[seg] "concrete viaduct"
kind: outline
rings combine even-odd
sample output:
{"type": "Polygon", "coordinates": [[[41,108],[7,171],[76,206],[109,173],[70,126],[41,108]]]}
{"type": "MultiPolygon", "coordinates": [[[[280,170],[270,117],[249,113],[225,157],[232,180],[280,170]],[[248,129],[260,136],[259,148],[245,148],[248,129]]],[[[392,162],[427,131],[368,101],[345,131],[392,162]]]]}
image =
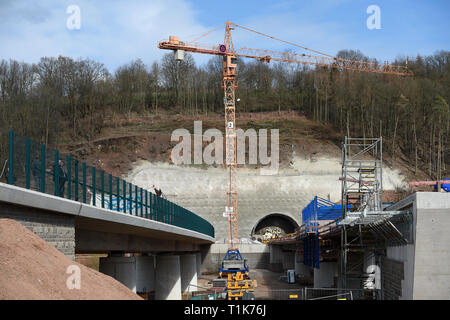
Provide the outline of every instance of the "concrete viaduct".
{"type": "Polygon", "coordinates": [[[100,258],[100,271],[113,277],[135,292],[155,292],[155,299],[181,299],[181,294],[191,285],[197,285],[197,278],[201,273],[202,256],[201,251],[207,251],[214,241],[213,237],[202,233],[160,222],[93,206],[79,202],[7,184],[0,183],[0,218],[7,218],[16,220],[73,260],[78,253],[107,253],[108,257],[100,258]],[[138,255],[127,256],[123,253],[138,253],[138,255]]]}

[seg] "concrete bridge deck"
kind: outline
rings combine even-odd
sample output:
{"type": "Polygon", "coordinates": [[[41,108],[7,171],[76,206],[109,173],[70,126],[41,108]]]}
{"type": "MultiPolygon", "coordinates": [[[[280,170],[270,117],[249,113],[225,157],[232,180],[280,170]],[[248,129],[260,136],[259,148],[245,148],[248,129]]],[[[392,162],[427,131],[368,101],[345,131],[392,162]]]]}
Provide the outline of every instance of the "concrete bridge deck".
{"type": "MultiPolygon", "coordinates": [[[[63,242],[67,239],[55,239],[53,235],[44,234],[51,232],[62,235],[67,234],[67,226],[73,225],[74,231],[69,233],[73,235],[73,254],[78,253],[109,252],[113,251],[136,252],[187,251],[197,251],[200,244],[213,244],[214,238],[204,234],[165,223],[97,207],[82,203],[6,184],[0,182],[0,217],[13,219],[17,220],[49,242],[63,242]]],[[[65,243],[65,248],[72,245],[65,243]]],[[[67,255],[67,250],[63,251],[67,255]]]]}
{"type": "Polygon", "coordinates": [[[73,260],[76,253],[109,253],[108,257],[100,258],[100,271],[113,277],[135,292],[155,292],[155,299],[181,299],[181,293],[187,290],[190,285],[197,285],[197,275],[201,274],[201,256],[200,251],[208,248],[215,238],[202,233],[137,216],[101,208],[51,195],[7,184],[0,183],[0,218],[7,218],[16,220],[73,260]],[[134,256],[127,256],[122,253],[139,253],[134,256]]]}

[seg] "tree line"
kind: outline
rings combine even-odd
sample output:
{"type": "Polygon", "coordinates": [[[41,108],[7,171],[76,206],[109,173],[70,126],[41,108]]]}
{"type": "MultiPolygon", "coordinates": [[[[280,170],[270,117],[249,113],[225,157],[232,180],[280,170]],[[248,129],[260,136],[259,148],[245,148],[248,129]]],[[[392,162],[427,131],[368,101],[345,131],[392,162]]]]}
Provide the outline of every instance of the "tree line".
{"type": "MultiPolygon", "coordinates": [[[[419,167],[424,170],[433,178],[446,173],[450,159],[448,143],[450,116],[449,104],[450,96],[450,51],[438,51],[434,55],[396,60],[392,64],[407,65],[415,75],[408,77],[312,67],[300,64],[274,63],[269,64],[255,60],[238,60],[238,71],[237,112],[256,112],[294,110],[301,112],[313,120],[332,126],[344,135],[355,137],[383,137],[385,152],[393,163],[400,154],[406,155],[416,172],[419,167]]],[[[148,66],[138,59],[119,67],[112,74],[102,63],[88,59],[75,59],[68,57],[44,57],[34,64],[3,59],[0,63],[0,149],[3,155],[7,148],[7,135],[9,128],[47,144],[58,145],[63,137],[92,139],[102,128],[105,114],[127,115],[136,114],[179,114],[190,115],[214,113],[223,114],[222,67],[221,57],[213,57],[203,65],[196,65],[192,55],[187,53],[183,61],[176,61],[171,53],[167,53],[161,59],[148,66]]],[[[337,57],[375,62],[358,51],[343,50],[338,53],[337,57]]]]}

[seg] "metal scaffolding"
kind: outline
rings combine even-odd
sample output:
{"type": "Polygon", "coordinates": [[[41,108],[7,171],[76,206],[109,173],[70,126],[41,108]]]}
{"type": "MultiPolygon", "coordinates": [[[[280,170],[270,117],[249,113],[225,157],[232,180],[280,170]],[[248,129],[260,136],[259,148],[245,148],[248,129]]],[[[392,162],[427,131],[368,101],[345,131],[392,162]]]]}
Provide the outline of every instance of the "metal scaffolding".
{"type": "Polygon", "coordinates": [[[367,215],[370,212],[378,212],[382,211],[382,138],[353,138],[345,137],[342,152],[342,175],[340,179],[342,182],[342,203],[344,223],[349,211],[358,212],[363,216],[367,215]],[[348,208],[351,204],[351,209],[348,208]]]}
{"type": "MultiPolygon", "coordinates": [[[[382,287],[381,280],[376,280],[375,271],[368,271],[364,269],[370,264],[380,265],[386,246],[395,245],[405,245],[412,242],[412,211],[408,209],[400,211],[383,210],[382,199],[383,190],[382,177],[382,138],[350,138],[346,137],[342,149],[342,175],[341,204],[336,204],[316,196],[302,211],[303,225],[296,230],[295,240],[303,242],[304,264],[319,269],[321,261],[340,261],[340,273],[339,290],[345,290],[347,286],[347,280],[354,282],[358,280],[363,287],[373,294],[382,287]]],[[[292,241],[287,238],[276,241],[292,241]]]]}
{"type": "Polygon", "coordinates": [[[375,251],[378,246],[377,242],[394,241],[400,244],[407,243],[402,234],[389,220],[395,215],[404,214],[404,211],[384,211],[382,207],[382,195],[383,191],[382,176],[382,138],[345,138],[342,150],[342,175],[340,179],[342,183],[342,218],[338,223],[341,227],[341,273],[342,287],[345,288],[348,271],[347,263],[348,253],[352,250],[360,250],[370,248],[375,251]],[[378,240],[373,243],[369,243],[362,238],[368,231],[378,240]],[[350,240],[348,231],[352,229],[352,235],[350,240]]]}

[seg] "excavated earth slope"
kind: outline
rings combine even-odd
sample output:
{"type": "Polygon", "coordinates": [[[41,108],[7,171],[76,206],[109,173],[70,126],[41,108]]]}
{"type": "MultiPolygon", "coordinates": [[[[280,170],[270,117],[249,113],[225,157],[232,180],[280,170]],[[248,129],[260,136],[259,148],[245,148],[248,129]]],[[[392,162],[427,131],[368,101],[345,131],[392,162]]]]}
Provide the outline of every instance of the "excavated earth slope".
{"type": "Polygon", "coordinates": [[[58,299],[69,300],[107,300],[111,299],[118,300],[138,300],[143,299],[114,279],[71,260],[52,246],[14,220],[6,219],[0,219],[0,299],[5,300],[54,300],[58,299]],[[66,273],[71,265],[79,267],[80,281],[80,289],[68,289],[76,282],[67,281],[73,279],[74,273],[66,273]]]}

